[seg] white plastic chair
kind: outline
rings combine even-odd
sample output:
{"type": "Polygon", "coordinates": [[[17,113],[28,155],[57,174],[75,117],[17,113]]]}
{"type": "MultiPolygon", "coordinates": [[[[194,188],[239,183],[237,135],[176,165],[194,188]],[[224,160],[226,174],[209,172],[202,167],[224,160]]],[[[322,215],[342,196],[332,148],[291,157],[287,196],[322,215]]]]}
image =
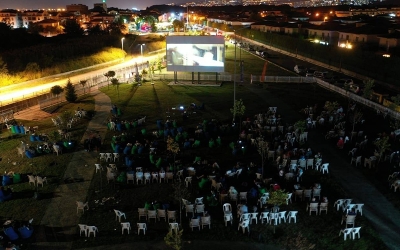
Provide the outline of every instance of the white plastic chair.
{"type": "Polygon", "coordinates": [[[297,197],[299,197],[302,202],[303,200],[304,191],[302,190],[295,190],[295,201],[297,201],[297,197]]]}
{"type": "Polygon", "coordinates": [[[139,219],[140,221],[141,217],[145,217],[146,221],[147,219],[147,210],[144,208],[138,208],[139,219]]]}
{"type": "Polygon", "coordinates": [[[185,208],[186,212],[185,210],[186,214],[186,218],[189,212],[190,213],[193,215],[194,213],[194,205],[192,204],[188,204],[184,206],[186,207],[185,208]]]}
{"type": "Polygon", "coordinates": [[[312,169],[313,169],[314,163],[314,159],[307,159],[306,165],[306,169],[308,169],[310,167],[312,169]]]}
{"type": "Polygon", "coordinates": [[[235,202],[237,205],[238,201],[238,194],[237,193],[235,194],[230,194],[229,197],[231,201],[231,202],[235,202]]]}
{"type": "Polygon", "coordinates": [[[209,216],[202,216],[201,219],[201,225],[203,230],[204,226],[209,226],[209,229],[211,229],[211,217],[209,216]]]}
{"type": "Polygon", "coordinates": [[[120,223],[121,221],[121,217],[124,217],[126,220],[126,214],[118,210],[114,209],[114,210],[116,217],[116,221],[117,219],[120,223]]]}
{"type": "Polygon", "coordinates": [[[158,182],[158,177],[159,177],[157,172],[153,172],[151,175],[152,177],[151,182],[154,183],[154,180],[157,184],[158,182]]]}
{"type": "Polygon", "coordinates": [[[256,212],[252,213],[248,213],[250,214],[250,223],[251,225],[254,219],[257,225],[258,222],[258,217],[257,219],[258,213],[256,212]]]}
{"type": "Polygon", "coordinates": [[[118,159],[118,162],[120,158],[120,154],[118,153],[113,153],[113,157],[114,155],[113,159],[115,163],[118,159]]]}
{"type": "Polygon", "coordinates": [[[304,191],[304,198],[308,198],[310,201],[312,197],[312,189],[307,189],[305,190],[304,191]]]}
{"type": "Polygon", "coordinates": [[[145,184],[148,183],[150,184],[151,182],[151,173],[149,172],[145,172],[144,175],[144,182],[145,184]]]}
{"type": "Polygon", "coordinates": [[[307,210],[309,210],[309,214],[310,216],[312,212],[313,212],[317,213],[315,214],[318,215],[318,203],[314,202],[316,203],[311,203],[307,206],[307,210]]]}
{"type": "Polygon", "coordinates": [[[140,230],[142,230],[144,235],[146,234],[146,232],[147,228],[146,223],[137,223],[138,231],[138,235],[140,234],[140,230]]]}
{"type": "Polygon", "coordinates": [[[224,218],[225,226],[227,226],[227,223],[230,222],[231,222],[231,226],[233,223],[233,217],[232,213],[224,213],[224,218]]]}
{"type": "Polygon", "coordinates": [[[36,184],[37,186],[42,185],[42,187],[44,186],[44,182],[46,182],[47,185],[47,178],[45,177],[43,178],[39,176],[36,176],[36,184]]]}
{"type": "Polygon", "coordinates": [[[83,231],[85,237],[87,237],[87,232],[88,230],[87,225],[83,224],[78,224],[80,231],[80,237],[83,231]]]}
{"type": "Polygon", "coordinates": [[[174,178],[174,174],[171,172],[166,172],[166,177],[165,175],[166,181],[168,184],[169,180],[172,180],[173,183],[174,178]]]}
{"type": "Polygon", "coordinates": [[[150,222],[150,219],[154,219],[156,223],[157,219],[157,211],[155,210],[148,210],[148,216],[147,218],[150,222]]]}
{"type": "Polygon", "coordinates": [[[102,168],[101,164],[95,164],[95,169],[97,174],[98,171],[102,172],[103,168],[102,168]]]}
{"type": "Polygon", "coordinates": [[[244,213],[240,215],[239,221],[243,221],[248,220],[249,222],[251,218],[251,214],[249,213],[244,213]]]}
{"type": "Polygon", "coordinates": [[[165,221],[167,221],[166,212],[164,209],[157,209],[157,217],[160,222],[161,217],[162,219],[163,217],[165,221]]]}
{"type": "Polygon", "coordinates": [[[271,212],[269,214],[269,222],[271,225],[272,221],[273,219],[274,221],[274,225],[277,225],[278,223],[279,213],[275,213],[271,212]]]}
{"type": "Polygon", "coordinates": [[[362,207],[365,205],[363,204],[355,204],[355,210],[356,214],[358,211],[361,215],[362,217],[362,207]]]}
{"type": "Polygon", "coordinates": [[[286,200],[286,204],[289,205],[289,203],[292,203],[291,197],[292,199],[292,193],[288,193],[287,196],[286,200]]]}
{"type": "Polygon", "coordinates": [[[98,232],[98,228],[95,226],[89,226],[87,227],[88,229],[88,233],[87,237],[90,237],[90,234],[93,233],[93,236],[96,237],[96,232],[98,232]]]}
{"type": "Polygon", "coordinates": [[[144,176],[143,172],[136,172],[136,184],[139,185],[139,181],[142,185],[144,180],[144,176]]]}
{"type": "Polygon", "coordinates": [[[318,197],[318,199],[320,199],[321,189],[319,188],[314,188],[312,193],[312,197],[314,198],[318,197]]]}
{"type": "Polygon", "coordinates": [[[35,187],[36,185],[36,177],[35,177],[32,175],[28,175],[29,183],[30,185],[32,183],[35,187]]]}
{"type": "Polygon", "coordinates": [[[162,180],[165,182],[166,173],[165,172],[161,172],[160,170],[159,175],[159,181],[161,184],[162,180]]]}
{"type": "Polygon", "coordinates": [[[110,163],[113,159],[113,153],[105,153],[106,160],[107,162],[110,161],[110,163]]]}
{"type": "Polygon", "coordinates": [[[201,212],[204,216],[205,210],[205,205],[203,204],[199,204],[195,206],[195,209],[196,213],[200,214],[201,212]]]}
{"type": "Polygon", "coordinates": [[[121,222],[122,231],[122,235],[124,234],[124,230],[127,230],[128,234],[130,234],[131,226],[130,227],[130,222],[123,222],[122,224],[121,222]]]}
{"type": "Polygon", "coordinates": [[[238,226],[238,230],[240,230],[240,228],[242,228],[243,234],[244,234],[247,228],[248,232],[249,233],[250,233],[249,222],[249,220],[243,220],[245,221],[241,221],[238,226]]]}
{"type": "Polygon", "coordinates": [[[193,228],[197,227],[200,231],[201,227],[200,229],[200,219],[191,219],[190,224],[190,226],[193,232],[193,228]]]}
{"type": "Polygon", "coordinates": [[[348,236],[351,240],[352,238],[352,233],[353,229],[346,229],[348,228],[340,230],[339,237],[343,232],[344,236],[344,240],[346,240],[348,236]]]}
{"type": "Polygon", "coordinates": [[[346,223],[346,227],[347,229],[348,225],[352,225],[353,229],[354,228],[356,215],[347,215],[346,217],[342,219],[342,223],[341,223],[342,225],[344,221],[346,223]]]}
{"type": "Polygon", "coordinates": [[[175,232],[177,235],[179,228],[179,224],[177,223],[169,223],[169,228],[171,232],[175,232]]]}
{"type": "Polygon", "coordinates": [[[134,178],[134,174],[132,173],[128,173],[126,174],[127,178],[127,183],[128,185],[129,181],[132,181],[133,184],[135,180],[134,178]]]}
{"type": "Polygon", "coordinates": [[[323,165],[322,163],[321,170],[322,174],[329,173],[328,166],[329,168],[329,163],[324,163],[323,165]]]}
{"type": "Polygon", "coordinates": [[[334,208],[335,206],[338,212],[340,208],[343,207],[344,202],[345,204],[345,199],[338,199],[334,204],[334,208]]]}
{"type": "Polygon", "coordinates": [[[199,197],[195,199],[195,203],[196,205],[200,205],[203,204],[203,197],[199,197]]]}
{"type": "Polygon", "coordinates": [[[282,211],[278,213],[278,219],[279,225],[281,222],[282,219],[286,224],[286,211],[282,211]]]}
{"type": "Polygon", "coordinates": [[[227,213],[232,213],[232,207],[230,203],[227,203],[223,204],[223,210],[224,214],[227,213]]]}
{"type": "Polygon", "coordinates": [[[358,235],[358,239],[360,239],[360,231],[361,227],[355,227],[357,228],[353,228],[352,233],[353,240],[354,239],[356,239],[356,235],[358,235]]]}
{"type": "Polygon", "coordinates": [[[79,212],[79,210],[82,210],[83,214],[86,207],[87,210],[89,210],[89,207],[88,202],[84,203],[80,201],[76,201],[77,207],[77,215],[79,212]]]}
{"type": "Polygon", "coordinates": [[[171,220],[176,221],[176,211],[169,211],[168,209],[167,213],[168,217],[168,222],[171,220]]]}
{"type": "Polygon", "coordinates": [[[297,221],[297,215],[298,211],[289,211],[287,215],[288,223],[292,222],[291,221],[291,219],[293,219],[295,224],[297,221]]]}
{"type": "Polygon", "coordinates": [[[268,222],[269,224],[269,212],[261,212],[259,218],[261,222],[261,224],[263,224],[265,219],[267,224],[268,222]]]}
{"type": "Polygon", "coordinates": [[[328,203],[326,202],[322,202],[321,204],[320,202],[319,211],[319,215],[321,215],[321,212],[324,211],[325,211],[327,215],[328,207],[328,203]]]}

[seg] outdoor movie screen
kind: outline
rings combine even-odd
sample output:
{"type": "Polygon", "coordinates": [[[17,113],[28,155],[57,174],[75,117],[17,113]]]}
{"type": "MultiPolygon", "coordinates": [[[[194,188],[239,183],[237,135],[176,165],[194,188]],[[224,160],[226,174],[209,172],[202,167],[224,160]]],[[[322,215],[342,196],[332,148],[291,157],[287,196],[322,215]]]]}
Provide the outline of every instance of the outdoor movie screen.
{"type": "Polygon", "coordinates": [[[224,72],[225,44],[224,37],[220,36],[168,36],[166,41],[167,41],[166,55],[167,59],[167,71],[194,72],[224,72]]]}

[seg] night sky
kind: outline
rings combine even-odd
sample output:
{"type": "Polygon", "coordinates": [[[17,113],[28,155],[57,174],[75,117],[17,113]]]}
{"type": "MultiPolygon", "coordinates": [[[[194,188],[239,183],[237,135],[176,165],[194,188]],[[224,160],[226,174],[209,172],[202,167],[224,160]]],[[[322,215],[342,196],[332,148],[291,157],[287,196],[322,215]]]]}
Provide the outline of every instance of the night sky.
{"type": "MultiPolygon", "coordinates": [[[[93,8],[93,3],[100,3],[104,0],[0,0],[0,9],[46,9],[53,8],[51,9],[64,8],[70,4],[81,4],[88,5],[89,9],[93,8]]],[[[161,4],[168,4],[170,0],[149,0],[145,1],[141,0],[106,0],[107,6],[110,7],[115,7],[123,9],[132,9],[130,8],[144,9],[152,5],[161,4]]]]}

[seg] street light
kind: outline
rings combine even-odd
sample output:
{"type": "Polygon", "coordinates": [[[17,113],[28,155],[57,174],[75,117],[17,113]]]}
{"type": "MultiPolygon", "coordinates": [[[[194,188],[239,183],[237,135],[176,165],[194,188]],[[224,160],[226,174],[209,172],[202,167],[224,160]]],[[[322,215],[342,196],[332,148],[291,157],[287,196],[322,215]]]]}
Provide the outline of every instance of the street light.
{"type": "Polygon", "coordinates": [[[125,40],[124,36],[122,39],[121,37],[121,47],[123,51],[124,49],[124,38],[125,40]]]}

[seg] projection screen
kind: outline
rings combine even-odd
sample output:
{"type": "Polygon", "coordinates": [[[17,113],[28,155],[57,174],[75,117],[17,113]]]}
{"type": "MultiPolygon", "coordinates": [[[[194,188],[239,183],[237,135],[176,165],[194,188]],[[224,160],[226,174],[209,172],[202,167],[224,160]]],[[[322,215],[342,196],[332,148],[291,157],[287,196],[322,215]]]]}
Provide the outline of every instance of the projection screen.
{"type": "Polygon", "coordinates": [[[167,67],[167,71],[194,72],[224,72],[225,44],[224,37],[220,36],[168,36],[166,40],[167,42],[166,49],[167,67]]]}

